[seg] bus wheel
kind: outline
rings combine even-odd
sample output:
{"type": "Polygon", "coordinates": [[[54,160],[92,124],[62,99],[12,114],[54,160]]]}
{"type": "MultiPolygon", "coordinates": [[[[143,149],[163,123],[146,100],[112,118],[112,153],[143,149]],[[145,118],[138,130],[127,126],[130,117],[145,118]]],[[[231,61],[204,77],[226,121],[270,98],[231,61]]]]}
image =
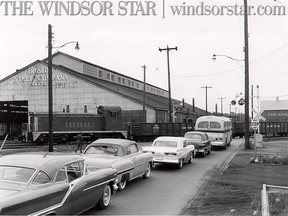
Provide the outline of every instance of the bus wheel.
{"type": "Polygon", "coordinates": [[[227,137],[226,139],[224,149],[227,149],[227,137]]]}

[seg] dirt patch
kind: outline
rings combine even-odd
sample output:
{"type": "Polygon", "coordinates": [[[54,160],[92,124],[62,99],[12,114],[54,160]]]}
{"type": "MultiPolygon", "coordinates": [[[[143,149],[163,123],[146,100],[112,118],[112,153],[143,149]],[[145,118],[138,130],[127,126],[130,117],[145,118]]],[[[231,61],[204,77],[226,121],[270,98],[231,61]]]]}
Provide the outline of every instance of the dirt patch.
{"type": "MultiPolygon", "coordinates": [[[[288,152],[288,141],[270,141],[263,143],[263,148],[257,150],[257,157],[261,156],[262,158],[266,157],[270,159],[266,162],[251,163],[251,158],[255,158],[255,154],[254,150],[244,150],[244,146],[241,146],[239,151],[232,160],[228,168],[221,173],[218,169],[213,171],[213,177],[202,186],[199,193],[187,206],[181,214],[192,215],[260,215],[261,209],[261,191],[263,184],[283,186],[288,186],[288,165],[283,165],[286,163],[274,163],[272,158],[286,158],[285,156],[288,152]]],[[[282,205],[282,209],[286,208],[285,203],[285,198],[274,195],[278,197],[269,196],[270,205],[282,205]]],[[[287,215],[277,207],[271,209],[275,209],[276,213],[270,215],[287,215]]]]}

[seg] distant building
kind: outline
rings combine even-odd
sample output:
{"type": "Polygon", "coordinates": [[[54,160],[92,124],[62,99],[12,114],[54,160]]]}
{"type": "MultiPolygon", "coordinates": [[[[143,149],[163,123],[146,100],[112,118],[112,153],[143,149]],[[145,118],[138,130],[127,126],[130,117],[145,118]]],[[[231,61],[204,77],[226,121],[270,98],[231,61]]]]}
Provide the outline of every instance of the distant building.
{"type": "Polygon", "coordinates": [[[262,114],[262,116],[266,118],[266,121],[273,122],[273,121],[278,122],[288,122],[288,100],[261,100],[260,103],[261,110],[264,110],[262,114]]]}
{"type": "MultiPolygon", "coordinates": [[[[122,110],[123,122],[143,122],[143,82],[122,74],[60,52],[53,54],[53,65],[52,69],[53,77],[53,113],[92,113],[97,114],[97,108],[100,106],[120,106],[122,110]]],[[[31,124],[29,115],[35,113],[48,113],[48,73],[47,58],[45,59],[36,61],[8,76],[0,81],[0,136],[6,133],[12,134],[21,132],[22,123],[31,124]]],[[[146,83],[145,111],[146,117],[146,122],[168,122],[168,91],[153,85],[146,83]]],[[[205,111],[186,103],[184,108],[178,109],[175,113],[175,122],[183,122],[189,119],[196,119],[198,116],[205,115],[205,111]]],[[[182,101],[172,99],[173,105],[176,109],[182,101]]]]}

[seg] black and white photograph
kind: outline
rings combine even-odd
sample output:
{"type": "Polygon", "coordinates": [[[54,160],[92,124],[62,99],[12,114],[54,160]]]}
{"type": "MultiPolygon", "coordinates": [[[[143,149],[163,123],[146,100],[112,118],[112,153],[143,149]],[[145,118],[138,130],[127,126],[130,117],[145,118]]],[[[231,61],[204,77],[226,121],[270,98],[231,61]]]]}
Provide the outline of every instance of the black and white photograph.
{"type": "Polygon", "coordinates": [[[0,26],[1,30],[0,75],[0,215],[179,215],[288,216],[288,5],[284,0],[107,0],[73,0],[69,1],[31,0],[15,0],[11,1],[0,1],[0,26]]]}

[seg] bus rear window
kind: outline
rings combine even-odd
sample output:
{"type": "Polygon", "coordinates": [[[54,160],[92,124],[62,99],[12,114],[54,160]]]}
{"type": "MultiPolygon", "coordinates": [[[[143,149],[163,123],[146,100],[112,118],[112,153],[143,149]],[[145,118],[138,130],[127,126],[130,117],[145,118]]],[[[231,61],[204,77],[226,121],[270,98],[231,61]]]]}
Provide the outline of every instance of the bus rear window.
{"type": "Polygon", "coordinates": [[[210,124],[210,128],[221,128],[221,124],[220,123],[211,121],[210,124]]]}
{"type": "Polygon", "coordinates": [[[204,121],[199,123],[198,124],[198,128],[208,128],[208,124],[209,126],[208,121],[204,121]]]}

